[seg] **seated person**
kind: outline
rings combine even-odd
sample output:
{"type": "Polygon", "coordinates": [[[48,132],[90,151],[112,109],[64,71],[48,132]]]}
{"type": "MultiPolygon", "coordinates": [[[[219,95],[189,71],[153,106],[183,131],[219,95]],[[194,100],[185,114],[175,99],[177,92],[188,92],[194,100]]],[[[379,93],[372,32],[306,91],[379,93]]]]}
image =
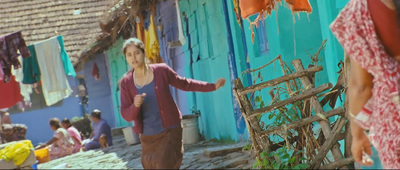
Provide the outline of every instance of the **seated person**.
{"type": "Polygon", "coordinates": [[[82,141],[80,132],[71,124],[69,119],[68,118],[64,118],[66,119],[63,119],[61,124],[63,128],[67,130],[70,136],[74,142],[75,143],[74,148],[72,153],[75,153],[80,151],[81,147],[81,143],[82,141]]]}
{"type": "Polygon", "coordinates": [[[1,137],[4,143],[13,142],[11,141],[16,141],[25,140],[26,133],[27,131],[27,127],[23,124],[3,124],[2,128],[3,130],[1,137]]]}
{"type": "Polygon", "coordinates": [[[84,140],[82,143],[82,148],[84,151],[88,150],[97,149],[101,147],[99,140],[102,134],[106,135],[108,144],[108,146],[112,146],[112,142],[111,129],[107,122],[103,119],[101,119],[101,113],[99,110],[95,109],[91,114],[91,118],[94,124],[92,134],[91,134],[89,139],[84,140]]]}
{"type": "Polygon", "coordinates": [[[72,154],[73,149],[74,147],[74,143],[70,136],[69,137],[68,131],[61,127],[60,122],[57,118],[54,118],[50,119],[50,128],[54,131],[54,137],[49,141],[45,144],[35,149],[40,149],[50,145],[49,151],[50,153],[50,159],[52,160],[66,156],[72,154]]]}
{"type": "Polygon", "coordinates": [[[13,123],[11,121],[10,114],[6,111],[9,109],[0,109],[0,112],[1,124],[9,124],[13,123]]]}

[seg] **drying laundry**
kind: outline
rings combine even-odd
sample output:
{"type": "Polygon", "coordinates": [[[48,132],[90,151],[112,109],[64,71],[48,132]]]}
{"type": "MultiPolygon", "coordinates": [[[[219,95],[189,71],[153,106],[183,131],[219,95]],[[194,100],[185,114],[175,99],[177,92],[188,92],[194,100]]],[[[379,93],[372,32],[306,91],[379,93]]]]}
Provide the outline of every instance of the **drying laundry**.
{"type": "MultiPolygon", "coordinates": [[[[276,9],[277,8],[276,3],[282,3],[282,0],[240,0],[239,3],[242,18],[247,18],[254,14],[259,14],[257,18],[253,21],[249,20],[252,40],[253,44],[255,35],[253,30],[253,26],[259,27],[258,26],[259,20],[264,19],[269,15],[271,14],[272,10],[276,9]]],[[[293,13],[304,12],[310,13],[312,12],[312,8],[308,0],[285,0],[287,4],[287,6],[291,9],[293,13]]]]}
{"type": "Polygon", "coordinates": [[[95,79],[96,80],[100,80],[99,68],[98,67],[96,63],[97,62],[94,62],[91,74],[92,74],[92,75],[95,79]]]}
{"type": "MultiPolygon", "coordinates": [[[[276,3],[280,3],[283,1],[281,0],[240,0],[239,3],[240,8],[241,12],[241,17],[243,18],[247,18],[252,15],[258,13],[266,12],[268,15],[272,13],[270,12],[276,8],[276,3]]],[[[312,8],[308,0],[285,0],[288,6],[294,13],[299,12],[305,12],[310,13],[312,12],[312,8]]]]}
{"type": "Polygon", "coordinates": [[[22,98],[20,94],[20,91],[18,83],[15,80],[14,76],[10,76],[9,82],[7,83],[0,81],[0,108],[8,108],[12,107],[22,100],[22,98]]]}
{"type": "MultiPolygon", "coordinates": [[[[17,83],[18,81],[20,88],[20,93],[23,97],[24,102],[30,103],[30,95],[32,92],[32,86],[30,85],[23,84],[22,81],[24,76],[22,68],[14,68],[13,70],[12,68],[12,73],[14,76],[17,83]]],[[[23,63],[22,58],[20,55],[18,58],[19,62],[23,63]]]]}
{"type": "Polygon", "coordinates": [[[180,42],[182,45],[186,43],[186,39],[183,33],[181,17],[179,2],[179,0],[175,0],[175,4],[177,13],[178,27],[178,38],[180,42]]]}
{"type": "Polygon", "coordinates": [[[3,78],[5,82],[8,82],[10,78],[11,74],[11,66],[14,66],[14,68],[20,68],[21,64],[17,58],[20,54],[23,58],[26,58],[30,56],[30,53],[28,49],[20,31],[19,31],[0,37],[0,63],[2,66],[4,72],[4,76],[3,78]]]}
{"type": "MultiPolygon", "coordinates": [[[[0,81],[3,81],[4,74],[3,69],[1,63],[0,65],[0,81]]],[[[1,62],[1,61],[0,60],[0,62],[1,62]]]]}
{"type": "Polygon", "coordinates": [[[139,14],[138,18],[137,16],[136,25],[136,30],[137,35],[136,35],[138,39],[142,40],[143,43],[145,43],[145,39],[144,26],[144,22],[143,18],[141,14],[139,14]]]}
{"type": "Polygon", "coordinates": [[[25,84],[34,84],[39,82],[40,80],[41,75],[40,70],[37,59],[35,49],[33,45],[29,45],[28,48],[31,54],[31,57],[23,59],[23,81],[21,81],[25,84]]]}
{"type": "Polygon", "coordinates": [[[147,57],[150,61],[150,63],[161,63],[163,62],[160,55],[160,49],[155,25],[153,19],[153,14],[150,15],[148,30],[145,30],[145,40],[146,38],[145,45],[145,52],[147,57]]]}
{"type": "Polygon", "coordinates": [[[34,44],[35,49],[40,69],[43,94],[46,102],[47,106],[50,106],[60,101],[69,96],[72,92],[67,79],[64,69],[59,69],[63,67],[61,56],[61,50],[57,39],[58,38],[54,37],[47,40],[34,44]]]}
{"type": "Polygon", "coordinates": [[[61,57],[66,75],[73,76],[71,77],[76,77],[76,73],[69,57],[65,49],[63,37],[60,34],[57,38],[60,48],[61,53],[61,57]]]}

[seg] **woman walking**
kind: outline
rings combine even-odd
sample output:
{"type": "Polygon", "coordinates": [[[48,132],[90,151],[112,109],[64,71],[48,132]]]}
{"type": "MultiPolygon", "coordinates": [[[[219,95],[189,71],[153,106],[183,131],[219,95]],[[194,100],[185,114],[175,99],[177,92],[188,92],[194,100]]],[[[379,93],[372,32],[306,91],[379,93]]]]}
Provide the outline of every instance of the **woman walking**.
{"type": "Polygon", "coordinates": [[[225,85],[225,79],[221,78],[214,84],[181,77],[169,67],[165,64],[146,64],[146,57],[144,53],[145,45],[138,39],[134,38],[130,38],[123,44],[123,51],[126,57],[127,62],[134,68],[130,71],[122,78],[120,83],[121,103],[121,115],[127,121],[134,121],[135,125],[134,129],[135,133],[140,134],[140,138],[142,145],[142,156],[141,160],[142,164],[145,169],[163,168],[172,169],[178,169],[181,164],[183,156],[182,130],[181,121],[181,114],[170,93],[170,85],[186,91],[212,92],[225,85]]]}
{"type": "Polygon", "coordinates": [[[384,168],[395,169],[400,168],[400,100],[400,27],[399,22],[400,18],[400,0],[351,0],[331,25],[331,29],[350,57],[351,70],[349,78],[349,111],[351,118],[352,152],[354,158],[356,162],[362,165],[369,166],[373,163],[365,154],[372,155],[370,141],[374,145],[378,152],[384,168]],[[363,130],[369,130],[368,136],[363,130]]]}

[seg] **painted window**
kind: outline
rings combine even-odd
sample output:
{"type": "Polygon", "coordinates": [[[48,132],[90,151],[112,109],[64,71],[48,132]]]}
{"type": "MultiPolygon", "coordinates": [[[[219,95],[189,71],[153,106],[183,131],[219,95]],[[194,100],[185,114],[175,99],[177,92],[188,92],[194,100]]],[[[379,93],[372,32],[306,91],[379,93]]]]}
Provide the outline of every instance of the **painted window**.
{"type": "MultiPolygon", "coordinates": [[[[257,28],[253,28],[254,30],[255,36],[255,40],[254,44],[257,55],[258,53],[257,57],[260,57],[266,55],[269,51],[269,47],[268,43],[267,32],[265,22],[266,21],[262,19],[258,21],[259,23],[258,27],[257,28]]],[[[254,15],[250,17],[250,20],[253,21],[256,19],[257,15],[254,15]]]]}

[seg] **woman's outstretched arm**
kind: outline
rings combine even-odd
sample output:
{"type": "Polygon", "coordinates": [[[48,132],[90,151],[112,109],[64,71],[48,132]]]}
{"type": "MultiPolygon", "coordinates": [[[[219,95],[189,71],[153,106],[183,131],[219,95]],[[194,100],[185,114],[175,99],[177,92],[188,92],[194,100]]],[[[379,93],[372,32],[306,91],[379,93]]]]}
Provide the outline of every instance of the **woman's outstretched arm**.
{"type": "Polygon", "coordinates": [[[180,76],[171,68],[164,64],[164,68],[163,68],[166,72],[169,82],[171,85],[182,90],[189,91],[194,91],[207,92],[214,91],[221,87],[225,84],[225,79],[222,78],[218,80],[215,84],[197,80],[185,78],[180,76]]]}

